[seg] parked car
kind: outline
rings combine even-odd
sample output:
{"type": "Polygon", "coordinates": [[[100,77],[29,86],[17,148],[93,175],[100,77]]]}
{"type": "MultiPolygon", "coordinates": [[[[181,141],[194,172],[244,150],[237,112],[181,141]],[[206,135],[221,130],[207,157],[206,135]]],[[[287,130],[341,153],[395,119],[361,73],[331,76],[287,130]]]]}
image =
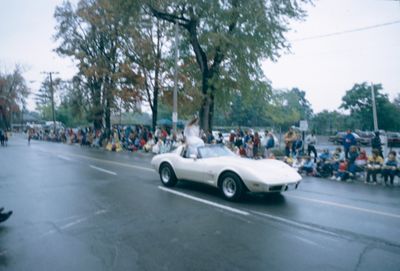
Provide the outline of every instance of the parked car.
{"type": "Polygon", "coordinates": [[[360,138],[356,141],[358,142],[362,145],[369,146],[371,145],[372,140],[375,136],[374,132],[368,131],[366,131],[356,130],[356,133],[359,137],[360,138]]]}
{"type": "Polygon", "coordinates": [[[394,132],[388,132],[386,133],[387,139],[388,147],[400,147],[400,133],[394,132]]]}
{"type": "Polygon", "coordinates": [[[293,168],[281,161],[265,159],[261,160],[253,160],[239,157],[223,145],[206,145],[197,149],[198,155],[189,155],[185,146],[181,146],[169,153],[157,155],[152,159],[151,164],[155,170],[159,173],[161,181],[164,186],[171,187],[175,185],[180,180],[189,180],[213,186],[219,189],[227,200],[238,201],[246,191],[266,193],[277,193],[297,189],[302,178],[293,168]]]}
{"type": "MultiPolygon", "coordinates": [[[[328,140],[334,144],[343,145],[344,137],[346,136],[347,132],[337,132],[337,134],[333,136],[330,136],[328,140]]],[[[353,132],[354,133],[352,133],[356,140],[358,144],[361,144],[360,137],[359,135],[353,132]]]]}

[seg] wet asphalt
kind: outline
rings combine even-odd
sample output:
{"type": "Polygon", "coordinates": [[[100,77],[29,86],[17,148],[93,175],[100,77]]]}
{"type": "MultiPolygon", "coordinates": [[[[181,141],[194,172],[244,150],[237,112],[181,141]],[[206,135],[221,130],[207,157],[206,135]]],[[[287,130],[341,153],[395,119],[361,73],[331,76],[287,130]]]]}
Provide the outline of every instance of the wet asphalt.
{"type": "Polygon", "coordinates": [[[151,154],[133,153],[114,153],[62,144],[32,141],[30,147],[23,137],[16,135],[10,140],[7,148],[0,148],[0,205],[15,212],[11,218],[0,225],[0,270],[353,270],[400,270],[400,185],[389,187],[365,185],[361,182],[347,183],[309,177],[305,177],[298,190],[285,193],[277,196],[249,194],[239,203],[226,202],[214,188],[189,182],[181,182],[172,190],[163,190],[157,173],[150,168],[151,154]]]}

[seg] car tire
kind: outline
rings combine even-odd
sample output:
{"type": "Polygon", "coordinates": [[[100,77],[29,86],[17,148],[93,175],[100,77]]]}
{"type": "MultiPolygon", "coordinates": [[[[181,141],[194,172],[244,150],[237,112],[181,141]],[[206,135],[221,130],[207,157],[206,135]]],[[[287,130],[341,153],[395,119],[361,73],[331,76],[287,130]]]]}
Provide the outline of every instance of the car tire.
{"type": "Polygon", "coordinates": [[[177,179],[173,169],[172,168],[168,163],[162,163],[159,170],[160,178],[160,179],[163,185],[167,187],[172,187],[176,185],[177,181],[177,179]]]}
{"type": "Polygon", "coordinates": [[[220,181],[220,189],[222,193],[225,198],[226,199],[230,201],[238,201],[242,196],[244,192],[244,186],[241,180],[236,174],[229,172],[222,174],[220,181]]]}

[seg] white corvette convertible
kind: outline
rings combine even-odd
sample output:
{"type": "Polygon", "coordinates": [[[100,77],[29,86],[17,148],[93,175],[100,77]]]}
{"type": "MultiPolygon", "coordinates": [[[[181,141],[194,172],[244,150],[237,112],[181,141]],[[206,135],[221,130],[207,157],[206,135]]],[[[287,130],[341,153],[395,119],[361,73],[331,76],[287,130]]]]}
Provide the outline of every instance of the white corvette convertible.
{"type": "Polygon", "coordinates": [[[161,154],[157,155],[152,159],[151,163],[154,168],[160,175],[161,182],[168,187],[174,186],[178,180],[189,180],[206,184],[219,188],[226,199],[231,200],[238,200],[246,191],[268,193],[277,193],[297,189],[301,180],[301,176],[292,168],[283,162],[276,160],[254,160],[242,158],[238,156],[222,145],[207,145],[198,148],[198,155],[192,155],[187,158],[187,151],[185,147],[181,146],[169,153],[161,154]]]}

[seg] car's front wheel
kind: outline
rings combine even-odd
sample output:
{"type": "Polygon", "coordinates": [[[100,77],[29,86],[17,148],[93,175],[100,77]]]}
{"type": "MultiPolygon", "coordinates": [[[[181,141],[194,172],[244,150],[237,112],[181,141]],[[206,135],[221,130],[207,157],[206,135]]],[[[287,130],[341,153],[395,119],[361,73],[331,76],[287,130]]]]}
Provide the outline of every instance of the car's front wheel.
{"type": "Polygon", "coordinates": [[[175,186],[177,182],[177,179],[175,174],[171,166],[167,163],[163,163],[160,167],[159,174],[160,172],[160,179],[163,185],[169,187],[175,186]]]}
{"type": "Polygon", "coordinates": [[[220,187],[221,191],[223,195],[226,199],[231,201],[235,201],[239,200],[242,196],[244,192],[244,187],[242,182],[238,176],[236,174],[228,172],[229,173],[225,173],[221,176],[220,187]]]}

